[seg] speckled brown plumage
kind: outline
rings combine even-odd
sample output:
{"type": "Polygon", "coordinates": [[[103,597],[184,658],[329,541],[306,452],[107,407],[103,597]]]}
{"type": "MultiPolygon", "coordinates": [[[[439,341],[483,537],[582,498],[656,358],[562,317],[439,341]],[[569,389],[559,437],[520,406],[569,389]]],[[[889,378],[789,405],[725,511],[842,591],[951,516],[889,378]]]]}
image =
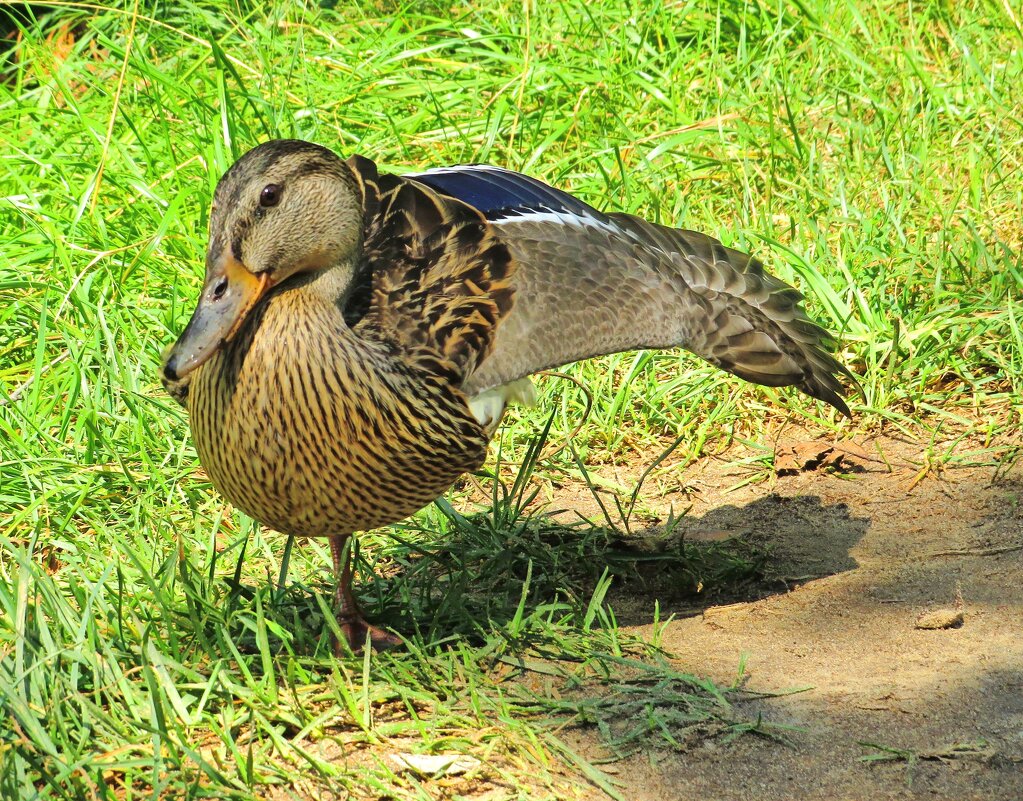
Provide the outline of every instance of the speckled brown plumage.
{"type": "Polygon", "coordinates": [[[233,503],[263,524],[298,536],[329,536],[339,581],[339,620],[346,638],[387,637],[361,620],[350,592],[346,538],[353,533],[398,521],[438,497],[463,473],[482,464],[490,435],[508,398],[524,396],[519,380],[539,370],[581,358],[627,349],[682,345],[737,375],[766,385],[794,385],[848,413],[835,373],[847,373],[827,351],[831,338],[801,310],[799,293],[763,271],[758,262],[701,234],[660,227],[629,215],[605,214],[527,177],[488,167],[457,168],[404,177],[380,174],[372,162],[357,156],[344,162],[324,148],[304,142],[283,141],[264,144],[243,157],[221,180],[214,199],[206,282],[193,319],[165,360],[164,379],[169,391],[186,404],[199,456],[215,485],[233,503]]]}
{"type": "Polygon", "coordinates": [[[485,456],[487,440],[458,389],[453,391],[445,372],[431,372],[432,365],[395,363],[393,346],[375,339],[359,338],[344,323],[338,308],[295,291],[272,295],[240,334],[196,373],[189,392],[189,418],[200,458],[218,489],[244,512],[273,528],[304,536],[324,536],[378,527],[409,515],[442,494],[461,473],[477,468],[485,456]],[[278,350],[283,343],[288,348],[284,359],[278,350]]]}
{"type": "Polygon", "coordinates": [[[386,180],[381,190],[372,164],[360,159],[352,173],[362,186],[367,209],[363,254],[355,272],[370,277],[357,319],[312,280],[278,287],[260,301],[234,336],[197,371],[189,392],[189,418],[200,458],[218,489],[249,515],[271,527],[303,536],[328,536],[381,526],[412,514],[444,492],[462,473],[477,468],[485,457],[487,440],[459,388],[465,374],[488,352],[496,320],[511,306],[511,264],[506,248],[495,240],[481,215],[457,201],[441,199],[428,190],[386,180]]]}

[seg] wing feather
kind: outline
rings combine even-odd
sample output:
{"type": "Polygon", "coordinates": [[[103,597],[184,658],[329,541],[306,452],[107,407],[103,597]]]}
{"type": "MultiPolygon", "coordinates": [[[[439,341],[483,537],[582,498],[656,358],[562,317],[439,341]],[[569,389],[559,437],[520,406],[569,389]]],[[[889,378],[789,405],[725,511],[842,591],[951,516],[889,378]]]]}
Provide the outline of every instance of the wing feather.
{"type": "Polygon", "coordinates": [[[346,317],[357,332],[386,339],[423,367],[446,374],[459,387],[492,350],[496,326],[512,309],[514,292],[512,282],[515,266],[506,247],[482,213],[461,200],[435,192],[429,187],[403,177],[378,173],[373,163],[359,156],[348,160],[363,186],[366,215],[363,256],[352,291],[345,306],[346,317]]]}
{"type": "Polygon", "coordinates": [[[456,167],[440,168],[406,176],[445,195],[458,198],[476,208],[490,220],[497,220],[523,212],[527,213],[540,210],[606,219],[605,215],[573,196],[526,175],[487,165],[465,165],[456,167]]]}
{"type": "Polygon", "coordinates": [[[625,350],[682,346],[723,369],[755,383],[772,386],[793,385],[849,415],[840,376],[853,377],[831,354],[836,341],[824,328],[809,318],[802,306],[802,293],[766,272],[759,261],[698,232],[669,228],[623,213],[606,214],[532,178],[497,168],[476,165],[430,171],[414,177],[419,182],[477,206],[489,219],[516,261],[516,305],[498,331],[493,351],[466,380],[467,392],[478,393],[543,369],[594,356],[625,350]]]}

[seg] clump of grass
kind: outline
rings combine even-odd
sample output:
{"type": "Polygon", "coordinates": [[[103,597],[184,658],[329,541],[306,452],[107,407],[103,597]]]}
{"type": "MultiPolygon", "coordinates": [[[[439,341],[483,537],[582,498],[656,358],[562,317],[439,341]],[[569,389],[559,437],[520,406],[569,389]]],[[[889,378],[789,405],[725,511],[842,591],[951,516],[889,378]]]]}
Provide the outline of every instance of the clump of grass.
{"type": "MultiPolygon", "coordinates": [[[[507,597],[510,586],[520,586],[520,601],[510,615],[479,616],[479,606],[439,602],[440,616],[414,618],[406,652],[333,661],[330,633],[330,587],[240,587],[220,577],[208,582],[184,554],[174,552],[155,564],[129,548],[98,577],[71,579],[65,565],[60,581],[31,560],[29,548],[11,547],[4,556],[15,568],[0,585],[0,640],[12,649],[0,662],[0,689],[12,726],[4,740],[0,788],[14,798],[33,788],[45,797],[72,798],[110,791],[146,794],[168,788],[246,798],[304,779],[335,792],[352,780],[322,753],[327,742],[348,756],[374,760],[412,741],[416,750],[461,750],[516,769],[519,784],[552,794],[573,768],[615,792],[608,779],[555,735],[553,725],[597,723],[606,687],[636,696],[614,713],[618,722],[633,721],[628,739],[672,737],[681,729],[719,734],[743,723],[720,690],[677,669],[654,648],[620,631],[603,601],[610,579],[602,579],[589,599],[563,596],[532,603],[530,570],[523,581],[509,574],[494,596],[507,597]],[[667,703],[677,708],[672,720],[648,727],[648,712],[667,703]],[[441,623],[459,619],[468,636],[438,632],[441,623]],[[539,691],[524,677],[542,675],[547,689],[539,691]]],[[[403,782],[379,766],[357,782],[364,791],[403,782]]],[[[414,593],[415,578],[391,582],[398,592],[414,593]]]]}
{"type": "MultiPolygon", "coordinates": [[[[759,578],[763,556],[751,545],[735,541],[702,545],[676,538],[674,546],[653,551],[609,521],[601,526],[584,519],[569,523],[553,518],[537,500],[540,485],[534,480],[553,420],[551,416],[538,438],[530,443],[510,485],[503,482],[500,456],[489,481],[492,488],[488,510],[471,514],[459,512],[445,499],[437,501],[437,512],[414,524],[394,528],[386,539],[374,543],[374,553],[385,562],[384,573],[398,573],[401,580],[375,584],[376,603],[401,631],[412,627],[429,643],[455,637],[482,637],[495,626],[513,634],[525,610],[553,602],[592,622],[594,597],[602,600],[613,581],[627,581],[634,590],[642,587],[644,574],[670,578],[676,596],[687,589],[694,597],[705,588],[736,587],[759,578]]],[[[671,521],[658,533],[659,540],[669,540],[675,521],[671,521]]]]}

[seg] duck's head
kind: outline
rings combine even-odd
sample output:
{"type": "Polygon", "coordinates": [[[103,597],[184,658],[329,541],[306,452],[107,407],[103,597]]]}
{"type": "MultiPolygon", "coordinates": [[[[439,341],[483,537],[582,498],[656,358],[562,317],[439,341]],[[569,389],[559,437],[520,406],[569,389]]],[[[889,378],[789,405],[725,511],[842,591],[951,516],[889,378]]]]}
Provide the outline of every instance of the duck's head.
{"type": "Polygon", "coordinates": [[[260,145],[241,157],[217,183],[211,215],[205,281],[198,304],[189,322],[164,361],[165,379],[178,382],[202,364],[233,336],[255,305],[270,289],[295,276],[329,272],[337,278],[330,285],[343,287],[350,281],[363,236],[363,192],[351,169],[336,154],[321,146],[297,140],[276,140],[260,145]]]}

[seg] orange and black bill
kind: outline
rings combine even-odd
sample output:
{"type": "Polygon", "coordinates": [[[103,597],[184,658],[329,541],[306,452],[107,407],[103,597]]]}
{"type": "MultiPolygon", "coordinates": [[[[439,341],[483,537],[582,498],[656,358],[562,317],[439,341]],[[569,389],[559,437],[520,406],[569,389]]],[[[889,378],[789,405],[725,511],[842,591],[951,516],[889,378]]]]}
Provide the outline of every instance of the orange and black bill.
{"type": "Polygon", "coordinates": [[[217,258],[209,272],[197,306],[187,326],[171,349],[164,364],[164,374],[168,380],[175,381],[185,377],[209,359],[225,342],[230,340],[251,310],[272,284],[267,273],[254,274],[227,250],[217,258]]]}

